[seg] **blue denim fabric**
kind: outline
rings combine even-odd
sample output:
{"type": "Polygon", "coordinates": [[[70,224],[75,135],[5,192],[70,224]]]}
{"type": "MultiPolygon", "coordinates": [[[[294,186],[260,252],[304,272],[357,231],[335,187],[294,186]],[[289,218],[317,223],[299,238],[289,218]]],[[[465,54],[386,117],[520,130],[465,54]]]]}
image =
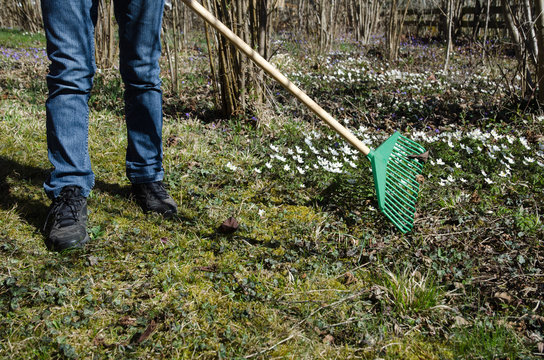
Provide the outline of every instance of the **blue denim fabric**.
{"type": "MultiPolygon", "coordinates": [[[[42,12],[47,42],[47,53],[51,62],[47,79],[49,94],[46,104],[46,114],[48,157],[54,168],[43,187],[50,198],[57,198],[63,186],[76,185],[81,187],[83,196],[87,196],[95,182],[88,150],[88,129],[89,115],[88,102],[96,69],[94,57],[94,30],[97,19],[98,0],[41,0],[42,12]]],[[[159,63],[161,51],[160,33],[165,0],[114,0],[114,11],[119,28],[120,50],[120,71],[125,87],[124,101],[128,140],[126,152],[126,175],[132,183],[144,183],[162,180],[164,173],[162,166],[162,98],[159,63]]]]}

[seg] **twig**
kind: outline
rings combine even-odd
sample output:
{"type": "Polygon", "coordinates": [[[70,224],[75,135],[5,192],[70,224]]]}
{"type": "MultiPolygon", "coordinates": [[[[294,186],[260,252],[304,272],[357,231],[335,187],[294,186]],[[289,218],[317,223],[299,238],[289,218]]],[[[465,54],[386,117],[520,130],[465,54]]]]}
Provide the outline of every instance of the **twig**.
{"type": "Polygon", "coordinates": [[[294,327],[297,327],[308,320],[311,317],[317,313],[323,310],[340,304],[344,302],[359,296],[366,292],[367,290],[365,289],[349,296],[327,305],[325,305],[317,309],[312,312],[305,318],[297,323],[294,327]]]}
{"type": "Polygon", "coordinates": [[[282,340],[270,347],[259,352],[254,353],[250,355],[245,356],[246,359],[248,359],[256,356],[261,355],[272,350],[278,346],[288,341],[294,337],[295,335],[293,334],[288,337],[282,340]]]}
{"type": "Polygon", "coordinates": [[[347,272],[345,272],[341,274],[334,278],[337,279],[341,277],[344,276],[349,272],[353,273],[358,270],[364,267],[370,263],[368,262],[365,263],[352,269],[347,272]]]}

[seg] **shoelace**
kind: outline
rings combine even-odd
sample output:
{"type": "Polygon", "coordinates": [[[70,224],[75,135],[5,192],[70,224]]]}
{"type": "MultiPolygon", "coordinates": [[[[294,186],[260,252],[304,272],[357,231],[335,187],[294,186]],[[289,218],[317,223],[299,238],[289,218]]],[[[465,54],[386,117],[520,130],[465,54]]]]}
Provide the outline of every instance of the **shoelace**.
{"type": "Polygon", "coordinates": [[[156,182],[148,184],[148,187],[151,193],[160,199],[164,199],[168,197],[169,196],[165,188],[163,183],[159,181],[160,182],[156,182]]]}
{"type": "Polygon", "coordinates": [[[44,232],[46,228],[48,223],[51,216],[53,216],[53,226],[57,223],[59,227],[63,227],[68,226],[73,224],[77,221],[78,217],[78,209],[81,202],[81,197],[76,194],[74,189],[68,189],[63,191],[55,201],[53,205],[46,218],[44,226],[44,232]]]}

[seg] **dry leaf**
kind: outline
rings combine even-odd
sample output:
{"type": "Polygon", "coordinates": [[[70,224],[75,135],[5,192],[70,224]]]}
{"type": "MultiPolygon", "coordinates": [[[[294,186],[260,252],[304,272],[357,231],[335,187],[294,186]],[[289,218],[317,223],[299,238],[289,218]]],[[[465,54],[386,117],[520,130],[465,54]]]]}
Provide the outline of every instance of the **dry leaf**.
{"type": "Polygon", "coordinates": [[[420,154],[416,154],[408,155],[407,158],[412,159],[416,159],[420,161],[421,162],[425,163],[428,161],[429,155],[429,151],[427,151],[425,152],[420,154]]]}
{"type": "Polygon", "coordinates": [[[477,204],[480,203],[480,198],[478,193],[476,189],[472,194],[471,197],[470,201],[473,203],[477,204]]]}
{"type": "Polygon", "coordinates": [[[216,272],[217,270],[217,265],[215,264],[213,264],[209,266],[203,266],[195,268],[200,271],[207,272],[216,272]]]}
{"type": "Polygon", "coordinates": [[[420,184],[424,184],[425,180],[424,176],[420,174],[415,177],[416,181],[420,184]]]}
{"type": "Polygon", "coordinates": [[[174,146],[178,144],[180,140],[180,138],[176,136],[170,136],[166,141],[166,147],[174,146]]]}
{"type": "Polygon", "coordinates": [[[334,337],[331,335],[330,334],[326,335],[323,339],[323,343],[328,344],[330,344],[334,343],[334,337]]]}
{"type": "Polygon", "coordinates": [[[219,228],[219,232],[225,234],[229,234],[233,233],[239,228],[239,224],[237,220],[233,217],[230,217],[222,223],[219,228]]]}
{"type": "Polygon", "coordinates": [[[151,321],[143,333],[136,333],[132,338],[131,344],[132,343],[137,344],[140,344],[150,337],[154,330],[156,329],[157,325],[155,321],[151,319],[151,321]]]}
{"type": "Polygon", "coordinates": [[[119,324],[123,326],[132,326],[136,324],[137,319],[128,316],[124,316],[119,319],[119,324]]]}
{"type": "Polygon", "coordinates": [[[356,283],[357,281],[356,277],[350,272],[348,272],[344,274],[343,278],[343,282],[345,285],[349,285],[353,283],[356,283]]]}
{"type": "Polygon", "coordinates": [[[455,319],[455,325],[458,327],[466,326],[470,324],[469,323],[467,320],[460,316],[455,316],[454,321],[455,319]]]}
{"type": "Polygon", "coordinates": [[[496,292],[494,295],[494,297],[502,300],[508,303],[512,302],[513,300],[513,299],[508,293],[504,292],[496,292]]]}
{"type": "Polygon", "coordinates": [[[87,258],[87,262],[89,266],[94,266],[98,264],[98,258],[94,256],[88,256],[87,258]]]}

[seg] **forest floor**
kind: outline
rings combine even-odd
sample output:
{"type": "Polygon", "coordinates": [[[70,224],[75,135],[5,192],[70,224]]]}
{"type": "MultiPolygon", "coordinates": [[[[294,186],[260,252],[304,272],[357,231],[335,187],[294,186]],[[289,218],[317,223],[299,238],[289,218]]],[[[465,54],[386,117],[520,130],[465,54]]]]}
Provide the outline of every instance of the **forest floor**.
{"type": "Polygon", "coordinates": [[[47,61],[42,38],[3,30],[0,42],[0,357],[13,359],[86,358],[350,359],[526,359],[544,356],[543,206],[544,202],[544,117],[537,106],[518,100],[511,57],[499,45],[491,43],[489,58],[482,62],[480,48],[469,44],[456,44],[450,67],[443,72],[444,45],[412,39],[401,47],[400,61],[393,64],[383,59],[380,42],[366,47],[341,39],[332,52],[315,56],[306,42],[285,35],[274,42],[274,64],[373,149],[396,130],[430,150],[413,231],[402,235],[378,210],[369,163],[280,87],[270,83],[271,103],[236,119],[222,119],[214,110],[205,45],[198,41],[183,52],[182,95],[174,95],[165,79],[164,160],[165,180],[181,211],[173,220],[143,213],[131,199],[124,169],[126,130],[123,118],[122,83],[115,69],[97,72],[91,100],[89,148],[97,183],[88,200],[90,214],[88,229],[92,240],[84,249],[61,254],[46,251],[42,229],[50,204],[41,187],[50,169],[46,150],[45,113],[47,61]],[[236,219],[240,227],[230,235],[217,230],[230,216],[236,219]]]}

